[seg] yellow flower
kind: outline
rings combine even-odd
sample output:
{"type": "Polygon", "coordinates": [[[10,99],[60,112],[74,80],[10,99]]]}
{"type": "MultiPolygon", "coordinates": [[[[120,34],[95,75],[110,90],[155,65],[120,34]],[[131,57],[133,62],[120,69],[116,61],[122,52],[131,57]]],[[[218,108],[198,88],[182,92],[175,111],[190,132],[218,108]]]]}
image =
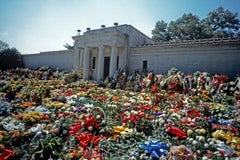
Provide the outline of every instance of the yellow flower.
{"type": "Polygon", "coordinates": [[[224,137],[225,133],[223,130],[216,130],[216,131],[212,133],[212,137],[217,139],[223,137],[224,137]]]}
{"type": "Polygon", "coordinates": [[[31,112],[28,112],[24,114],[23,115],[23,120],[26,121],[31,122],[35,122],[39,120],[40,120],[43,115],[41,112],[33,111],[29,111],[31,112]]]}
{"type": "Polygon", "coordinates": [[[119,126],[115,126],[113,127],[113,131],[116,135],[116,133],[119,134],[125,134],[133,131],[131,130],[133,129],[129,129],[128,127],[119,126]]]}
{"type": "Polygon", "coordinates": [[[237,147],[237,146],[233,144],[231,144],[231,147],[234,151],[237,147]]]}
{"type": "Polygon", "coordinates": [[[201,130],[200,128],[200,133],[205,134],[206,134],[206,130],[202,128],[201,130]]]}
{"type": "Polygon", "coordinates": [[[0,142],[1,142],[4,136],[2,135],[0,135],[0,142]]]}
{"type": "Polygon", "coordinates": [[[190,129],[188,129],[187,132],[188,135],[190,135],[194,132],[190,129]]]}

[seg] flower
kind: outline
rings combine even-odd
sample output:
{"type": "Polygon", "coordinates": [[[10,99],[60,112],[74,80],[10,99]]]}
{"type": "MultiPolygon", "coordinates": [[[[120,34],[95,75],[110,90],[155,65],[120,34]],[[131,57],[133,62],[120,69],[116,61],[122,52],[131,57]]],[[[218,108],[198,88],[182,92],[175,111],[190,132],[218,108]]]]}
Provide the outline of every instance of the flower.
{"type": "Polygon", "coordinates": [[[194,157],[193,152],[184,145],[180,145],[178,146],[174,146],[170,147],[169,155],[170,159],[181,159],[194,160],[194,157]]]}

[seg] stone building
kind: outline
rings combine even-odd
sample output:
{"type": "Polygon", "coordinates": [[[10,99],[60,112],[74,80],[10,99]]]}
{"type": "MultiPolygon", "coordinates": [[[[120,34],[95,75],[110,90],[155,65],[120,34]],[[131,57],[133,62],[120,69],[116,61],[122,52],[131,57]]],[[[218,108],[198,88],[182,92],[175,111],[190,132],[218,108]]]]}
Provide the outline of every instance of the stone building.
{"type": "Polygon", "coordinates": [[[216,73],[226,74],[230,76],[235,76],[240,73],[240,38],[214,39],[184,41],[153,43],[153,40],[132,26],[130,25],[116,25],[109,27],[102,26],[102,28],[93,30],[89,29],[81,35],[73,36],[74,44],[74,49],[72,50],[46,52],[42,52],[39,54],[27,54],[23,56],[26,67],[33,68],[44,66],[49,66],[53,68],[57,68],[70,70],[73,69],[79,73],[79,69],[83,69],[83,79],[86,80],[91,79],[99,81],[108,76],[113,76],[114,72],[120,68],[132,72],[136,69],[140,71],[147,70],[152,70],[156,73],[166,73],[170,68],[175,67],[187,74],[197,71],[206,71],[213,74],[216,73]]]}

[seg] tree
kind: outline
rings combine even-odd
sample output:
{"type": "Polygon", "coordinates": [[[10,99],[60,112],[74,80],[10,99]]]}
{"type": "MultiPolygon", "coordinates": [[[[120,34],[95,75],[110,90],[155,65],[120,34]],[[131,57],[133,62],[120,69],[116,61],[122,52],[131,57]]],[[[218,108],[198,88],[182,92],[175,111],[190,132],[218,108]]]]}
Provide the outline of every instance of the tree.
{"type": "Polygon", "coordinates": [[[9,48],[9,45],[7,43],[3,42],[0,39],[0,70],[4,70],[14,68],[21,67],[25,66],[23,64],[22,57],[19,51],[15,48],[9,48]]]}
{"type": "Polygon", "coordinates": [[[198,39],[201,37],[200,32],[201,34],[201,29],[200,22],[199,18],[197,16],[193,15],[191,13],[189,14],[183,14],[183,16],[175,21],[172,21],[170,22],[168,30],[169,30],[171,37],[174,40],[187,40],[198,39]]]}
{"type": "Polygon", "coordinates": [[[238,14],[236,13],[232,13],[232,12],[228,10],[224,10],[224,8],[222,7],[220,7],[215,10],[209,12],[207,17],[204,19],[204,23],[208,24],[212,28],[213,32],[213,35],[216,37],[225,37],[238,36],[240,33],[240,23],[239,19],[237,19],[238,14]]]}
{"type": "Polygon", "coordinates": [[[156,22],[155,27],[152,31],[152,37],[154,41],[185,40],[201,39],[217,37],[229,37],[236,36],[234,37],[240,36],[240,23],[239,19],[237,19],[238,14],[237,13],[233,13],[228,10],[225,11],[222,7],[220,7],[215,10],[208,13],[208,15],[205,19],[201,20],[200,20],[198,16],[191,14],[193,13],[186,14],[182,14],[184,15],[176,20],[177,21],[172,21],[168,24],[161,20],[156,22]]]}
{"type": "Polygon", "coordinates": [[[74,46],[72,46],[67,43],[63,46],[67,49],[70,50],[74,48],[74,46]]]}
{"type": "Polygon", "coordinates": [[[170,39],[170,34],[168,33],[167,26],[169,24],[165,23],[162,19],[161,21],[157,21],[155,25],[155,29],[153,30],[152,31],[152,35],[153,35],[152,37],[154,41],[169,41],[170,39]]]}

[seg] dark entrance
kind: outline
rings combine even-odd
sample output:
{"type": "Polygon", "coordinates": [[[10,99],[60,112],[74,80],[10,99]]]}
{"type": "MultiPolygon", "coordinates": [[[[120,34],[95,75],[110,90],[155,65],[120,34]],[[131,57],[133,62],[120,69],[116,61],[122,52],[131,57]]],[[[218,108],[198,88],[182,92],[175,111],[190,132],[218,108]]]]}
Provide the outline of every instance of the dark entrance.
{"type": "Polygon", "coordinates": [[[109,76],[110,60],[110,57],[104,57],[104,79],[109,76]]]}

